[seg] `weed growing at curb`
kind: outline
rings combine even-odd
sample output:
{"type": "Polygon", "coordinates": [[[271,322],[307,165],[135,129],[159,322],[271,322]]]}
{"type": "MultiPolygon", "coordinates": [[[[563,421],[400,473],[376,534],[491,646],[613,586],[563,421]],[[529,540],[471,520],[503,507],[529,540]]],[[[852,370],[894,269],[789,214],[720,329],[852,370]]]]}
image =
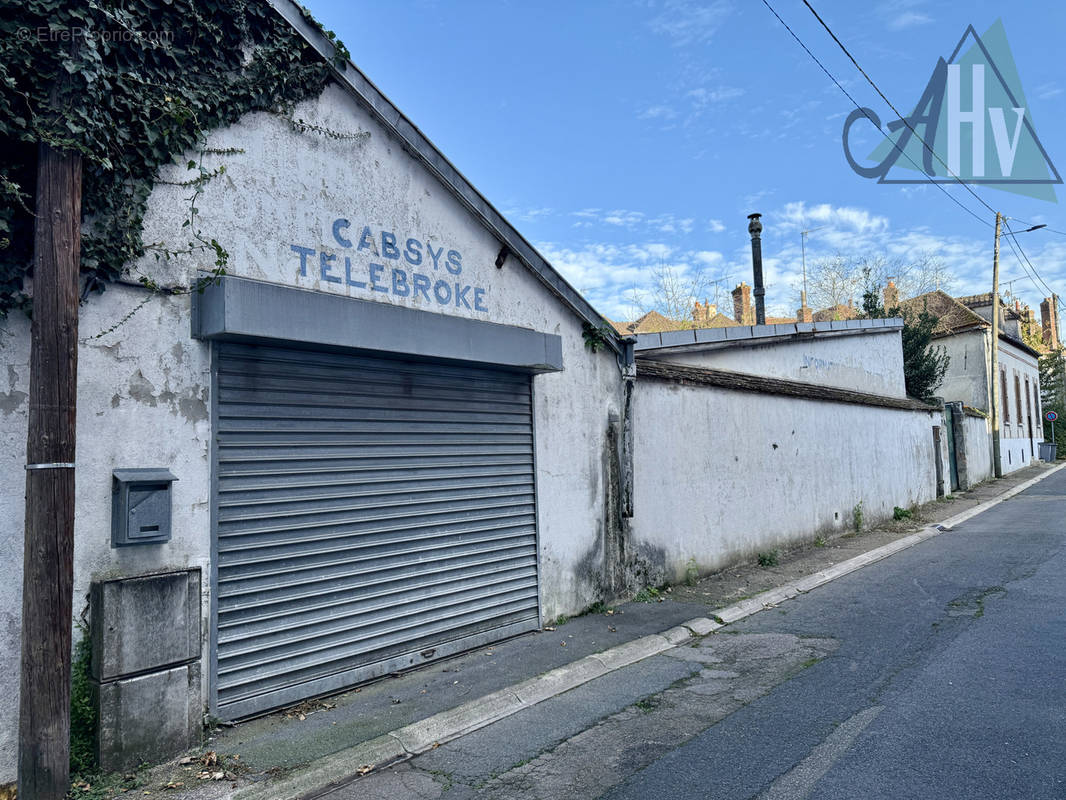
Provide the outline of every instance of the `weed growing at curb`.
{"type": "Polygon", "coordinates": [[[633,601],[647,603],[658,602],[662,602],[664,598],[661,590],[655,587],[648,586],[642,589],[634,596],[633,601]]]}
{"type": "Polygon", "coordinates": [[[902,520],[910,518],[913,516],[913,512],[907,509],[895,506],[893,512],[893,519],[897,520],[902,520]]]}
{"type": "Polygon", "coordinates": [[[757,554],[757,561],[760,567],[770,567],[777,566],[779,562],[779,552],[776,548],[770,550],[761,552],[757,554]]]}
{"type": "Polygon", "coordinates": [[[815,547],[823,548],[827,546],[827,541],[825,537],[820,534],[814,541],[813,543],[815,547]]]}
{"type": "Polygon", "coordinates": [[[690,587],[695,585],[698,582],[699,576],[698,566],[694,557],[690,557],[687,562],[685,576],[685,585],[690,587]]]}
{"type": "Polygon", "coordinates": [[[852,512],[853,526],[855,532],[858,533],[862,531],[864,522],[863,502],[860,500],[854,507],[852,512]]]}

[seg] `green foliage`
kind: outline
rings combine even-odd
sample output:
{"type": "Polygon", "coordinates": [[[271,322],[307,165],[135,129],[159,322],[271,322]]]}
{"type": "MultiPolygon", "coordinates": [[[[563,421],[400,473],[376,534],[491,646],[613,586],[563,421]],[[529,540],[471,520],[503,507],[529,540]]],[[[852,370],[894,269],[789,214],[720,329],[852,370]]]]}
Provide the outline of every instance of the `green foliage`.
{"type": "Polygon", "coordinates": [[[87,629],[83,625],[78,627],[82,636],[75,645],[71,667],[70,756],[70,775],[83,779],[97,771],[97,714],[90,681],[91,642],[87,629]]]}
{"type": "Polygon", "coordinates": [[[770,550],[757,553],[757,562],[760,567],[772,567],[778,565],[779,561],[779,552],[776,548],[770,550]]]}
{"type": "Polygon", "coordinates": [[[862,531],[864,523],[864,519],[863,502],[860,500],[853,508],[852,516],[853,528],[855,533],[858,533],[862,531]]]}
{"type": "MultiPolygon", "coordinates": [[[[1054,439],[1058,446],[1058,457],[1066,456],[1066,348],[1060,348],[1039,358],[1041,409],[1043,416],[1049,411],[1057,412],[1058,418],[1054,425],[1054,439]]],[[[1045,441],[1052,442],[1052,424],[1043,418],[1043,433],[1045,441]]]]}
{"type": "Polygon", "coordinates": [[[640,590],[633,598],[634,602],[652,603],[653,602],[662,602],[664,598],[662,593],[658,588],[649,586],[640,590]]]}
{"type": "Polygon", "coordinates": [[[910,510],[896,506],[893,508],[893,518],[898,521],[911,518],[914,514],[910,510]]]}
{"type": "Polygon", "coordinates": [[[595,327],[587,321],[583,323],[582,335],[586,346],[593,354],[606,345],[612,333],[611,329],[605,325],[600,327],[595,327]]]}
{"type": "Polygon", "coordinates": [[[815,538],[814,543],[815,547],[823,548],[827,546],[827,539],[822,535],[820,535],[815,538]]]}
{"type": "MultiPolygon", "coordinates": [[[[36,0],[8,5],[0,23],[0,231],[0,318],[15,308],[28,306],[23,284],[32,267],[34,194],[38,141],[78,152],[83,156],[81,269],[85,295],[120,277],[122,268],[150,248],[167,257],[175,252],[203,253],[212,272],[223,268],[226,256],[223,247],[197,230],[195,198],[203,184],[223,171],[188,162],[198,173],[187,185],[192,189],[190,218],[185,221],[190,239],[176,250],[142,242],[142,223],[148,199],[160,168],[191,152],[202,152],[207,131],[233,123],[250,111],[290,112],[295,103],[318,94],[328,81],[329,67],[265,1],[123,0],[99,4],[59,0],[36,0]]],[[[338,42],[338,57],[346,52],[338,42]]]]}
{"type": "Polygon", "coordinates": [[[908,395],[923,400],[930,400],[941,383],[948,367],[950,359],[944,348],[932,345],[934,332],[938,319],[926,311],[916,312],[899,308],[885,309],[881,302],[881,287],[871,284],[864,293],[862,305],[865,317],[872,318],[902,317],[904,321],[902,335],[905,387],[908,395]]]}

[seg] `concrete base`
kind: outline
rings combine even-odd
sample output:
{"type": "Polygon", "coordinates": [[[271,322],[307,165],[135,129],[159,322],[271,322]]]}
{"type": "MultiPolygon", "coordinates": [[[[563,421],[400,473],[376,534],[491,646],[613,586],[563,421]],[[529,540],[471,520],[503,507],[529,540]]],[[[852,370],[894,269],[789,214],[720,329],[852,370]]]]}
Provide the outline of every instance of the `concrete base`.
{"type": "Polygon", "coordinates": [[[90,607],[93,650],[92,677],[101,682],[197,659],[200,654],[200,570],[190,570],[96,582],[91,585],[90,607]]]}
{"type": "Polygon", "coordinates": [[[164,760],[201,744],[201,679],[199,662],[194,662],[151,674],[120,679],[93,686],[99,702],[98,741],[99,764],[104,771],[118,771],[134,768],[143,762],[152,763],[164,760]]]}

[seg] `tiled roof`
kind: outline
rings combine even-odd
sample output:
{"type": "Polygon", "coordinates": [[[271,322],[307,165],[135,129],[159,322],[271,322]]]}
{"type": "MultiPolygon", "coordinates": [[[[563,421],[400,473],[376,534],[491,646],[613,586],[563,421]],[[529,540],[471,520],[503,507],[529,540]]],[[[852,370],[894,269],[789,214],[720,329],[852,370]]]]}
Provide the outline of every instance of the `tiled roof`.
{"type": "Polygon", "coordinates": [[[814,312],[812,316],[813,321],[820,322],[845,320],[857,318],[860,314],[852,305],[839,304],[814,312]]]}
{"type": "Polygon", "coordinates": [[[905,312],[917,314],[926,311],[939,320],[932,333],[937,336],[946,335],[977,326],[986,326],[991,324],[960,301],[939,290],[921,295],[901,302],[900,306],[905,312]]]}
{"type": "Polygon", "coordinates": [[[626,335],[641,333],[657,333],[665,331],[681,330],[692,325],[686,325],[666,317],[657,311],[649,311],[633,322],[612,322],[612,324],[619,333],[626,335]]]}

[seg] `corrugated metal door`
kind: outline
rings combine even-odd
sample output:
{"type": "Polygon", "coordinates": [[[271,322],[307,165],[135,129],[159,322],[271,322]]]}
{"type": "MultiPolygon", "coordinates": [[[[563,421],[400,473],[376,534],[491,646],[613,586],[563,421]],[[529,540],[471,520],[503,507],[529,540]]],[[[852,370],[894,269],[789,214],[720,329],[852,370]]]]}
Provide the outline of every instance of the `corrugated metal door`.
{"type": "Polygon", "coordinates": [[[536,627],[538,616],[531,387],[529,375],[470,367],[227,343],[217,349],[217,674],[217,710],[224,719],[247,716],[536,627]]]}

